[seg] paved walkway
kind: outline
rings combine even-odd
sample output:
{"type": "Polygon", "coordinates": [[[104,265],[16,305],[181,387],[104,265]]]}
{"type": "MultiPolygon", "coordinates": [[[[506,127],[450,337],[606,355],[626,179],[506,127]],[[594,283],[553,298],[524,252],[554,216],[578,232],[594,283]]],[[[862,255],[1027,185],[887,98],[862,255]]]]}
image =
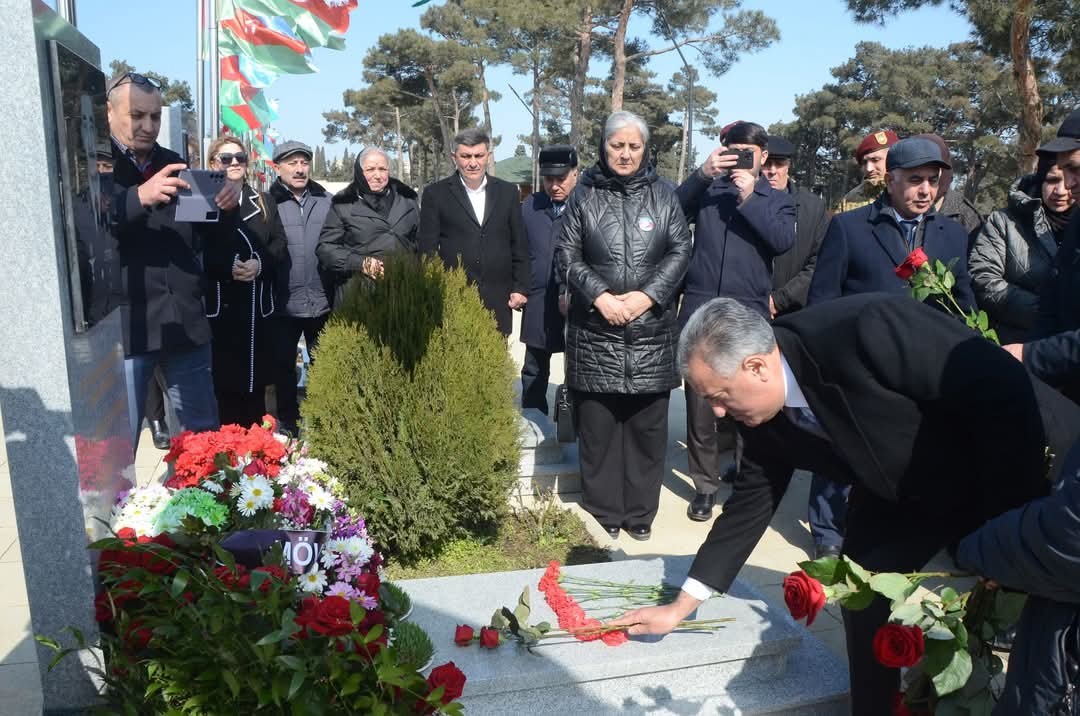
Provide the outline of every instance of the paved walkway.
{"type": "MultiPolygon", "coordinates": [[[[39,678],[17,536],[6,451],[0,441],[0,715],[15,716],[41,713],[39,678]]],[[[635,558],[651,556],[693,554],[709,530],[710,523],[691,522],[686,516],[686,504],[693,494],[693,486],[686,474],[684,403],[681,389],[671,395],[666,476],[658,515],[654,523],[652,540],[640,543],[624,535],[612,541],[593,519],[578,508],[576,495],[561,496],[563,502],[580,513],[599,543],[611,548],[614,558],[635,558]]],[[[759,588],[776,605],[783,609],[781,581],[785,575],[797,568],[796,562],[806,559],[811,540],[806,523],[808,475],[797,476],[770,527],[739,575],[759,588]]],[[[163,452],[154,448],[146,430],[142,432],[135,466],[140,484],[164,473],[163,452]]],[[[837,609],[829,606],[810,629],[841,657],[845,656],[843,630],[837,609]]],[[[520,367],[525,349],[515,341],[510,350],[520,367]]],[[[553,367],[552,386],[562,381],[561,359],[553,367]]],[[[724,487],[720,496],[722,501],[729,488],[724,487]]]]}

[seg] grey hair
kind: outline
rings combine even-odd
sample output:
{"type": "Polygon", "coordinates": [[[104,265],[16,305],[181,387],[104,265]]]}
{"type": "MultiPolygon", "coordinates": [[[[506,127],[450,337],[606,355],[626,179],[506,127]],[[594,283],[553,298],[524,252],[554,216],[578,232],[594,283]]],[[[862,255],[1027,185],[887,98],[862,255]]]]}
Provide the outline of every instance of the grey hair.
{"type": "Polygon", "coordinates": [[[360,152],[356,161],[358,166],[361,166],[367,157],[373,154],[377,154],[382,155],[389,166],[390,158],[386,151],[376,146],[368,146],[360,152]]]}
{"type": "Polygon", "coordinates": [[[623,110],[614,112],[609,115],[604,126],[603,138],[605,144],[614,133],[622,129],[629,127],[638,130],[644,143],[648,144],[650,136],[648,126],[644,119],[638,115],[628,111],[623,110]]]}
{"type": "Polygon", "coordinates": [[[732,377],[744,360],[752,356],[770,354],[776,346],[775,336],[769,323],[761,314],[731,298],[719,297],[708,301],[692,314],[681,333],[677,355],[677,363],[680,373],[685,379],[688,375],[688,362],[696,354],[723,378],[732,377]]]}
{"type": "Polygon", "coordinates": [[[491,143],[490,136],[484,128],[478,127],[473,127],[462,130],[453,138],[454,152],[456,152],[460,146],[475,146],[483,143],[489,150],[491,143]]]}

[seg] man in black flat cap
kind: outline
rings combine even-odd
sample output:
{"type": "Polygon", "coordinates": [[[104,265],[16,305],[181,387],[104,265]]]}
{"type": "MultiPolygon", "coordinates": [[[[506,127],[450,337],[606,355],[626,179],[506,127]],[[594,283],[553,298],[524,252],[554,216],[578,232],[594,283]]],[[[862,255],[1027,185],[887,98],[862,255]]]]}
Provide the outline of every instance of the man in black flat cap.
{"type": "Polygon", "coordinates": [[[578,159],[576,150],[570,145],[550,145],[539,152],[539,172],[543,179],[544,190],[529,195],[520,207],[528,241],[530,261],[530,279],[528,301],[525,305],[521,326],[520,339],[527,347],[521,375],[522,388],[521,403],[523,409],[536,408],[547,414],[548,410],[547,394],[551,355],[564,351],[564,319],[567,299],[561,288],[563,283],[553,270],[555,238],[566,201],[576,185],[578,176],[578,159]]]}
{"type": "Polygon", "coordinates": [[[774,190],[790,193],[796,205],[795,244],[790,251],[777,255],[773,261],[773,290],[770,296],[770,314],[774,317],[805,307],[818,251],[828,225],[829,216],[824,201],[806,188],[797,186],[790,176],[791,163],[795,148],[790,141],[780,136],[770,135],[768,141],[768,156],[762,167],[762,173],[774,190]]]}

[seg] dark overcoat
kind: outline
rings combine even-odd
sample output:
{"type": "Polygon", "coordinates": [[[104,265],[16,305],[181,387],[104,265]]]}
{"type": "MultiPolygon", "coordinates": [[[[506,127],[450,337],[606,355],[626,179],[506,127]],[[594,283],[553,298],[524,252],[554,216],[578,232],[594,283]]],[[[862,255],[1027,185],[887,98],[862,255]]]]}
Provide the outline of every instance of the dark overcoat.
{"type": "Polygon", "coordinates": [[[795,240],[795,205],[789,193],[774,190],[763,176],[758,179],[749,198],[739,204],[737,188],[726,177],[706,178],[699,168],[679,187],[677,193],[688,222],[695,223],[693,251],[685,282],[685,292],[679,314],[680,325],[685,325],[689,316],[708,300],[720,296],[733,298],[768,316],[768,300],[773,287],[772,270],[774,257],[791,249],[795,240]]]}
{"type": "Polygon", "coordinates": [[[204,300],[205,276],[202,261],[203,245],[227,239],[231,229],[227,213],[219,223],[195,224],[175,221],[176,200],[146,208],[139,201],[138,188],[147,178],[172,163],[184,163],[179,154],[155,145],[145,174],[113,142],[113,187],[110,207],[113,235],[116,240],[123,289],[122,326],[125,352],[128,356],[160,350],[186,351],[210,342],[211,332],[205,313],[204,300]]]}
{"type": "Polygon", "coordinates": [[[287,270],[288,243],[273,200],[267,200],[245,183],[239,208],[230,223],[233,230],[224,240],[212,242],[206,247],[206,265],[209,284],[207,295],[207,313],[213,334],[212,363],[215,386],[219,391],[237,393],[258,391],[275,379],[276,341],[272,333],[276,326],[269,319],[276,309],[277,271],[287,270]],[[232,279],[233,263],[253,259],[259,260],[259,275],[251,283],[232,279]]]}
{"type": "Polygon", "coordinates": [[[480,221],[476,217],[459,174],[455,173],[428,186],[422,193],[417,245],[422,253],[439,256],[448,268],[462,264],[469,281],[477,286],[482,303],[493,312],[499,331],[507,337],[512,329],[512,316],[508,303],[511,293],[529,294],[529,263],[528,244],[521,216],[519,195],[517,186],[491,176],[487,177],[484,217],[480,221]]]}
{"type": "Polygon", "coordinates": [[[320,269],[333,278],[335,286],[334,305],[340,304],[345,284],[350,277],[362,271],[364,258],[371,257],[381,259],[396,253],[416,253],[416,235],[419,218],[416,200],[416,192],[396,179],[390,179],[394,199],[385,218],[363,200],[357,190],[355,182],[334,196],[316,248],[320,269]]]}
{"type": "Polygon", "coordinates": [[[554,353],[564,351],[564,318],[558,308],[560,285],[554,266],[555,245],[558,227],[551,198],[544,192],[535,192],[522,203],[522,216],[528,240],[530,260],[530,284],[527,303],[523,313],[520,337],[522,343],[554,353]]]}
{"type": "Polygon", "coordinates": [[[1024,344],[1024,362],[1035,375],[1060,389],[1075,401],[1080,402],[1080,211],[1075,211],[1054,262],[1055,269],[1040,298],[1039,313],[1034,332],[1038,339],[1024,344]]]}
{"type": "Polygon", "coordinates": [[[772,297],[778,316],[805,307],[820,247],[829,223],[829,216],[823,200],[808,190],[797,186],[790,180],[787,190],[796,206],[795,243],[790,250],[776,256],[773,263],[773,287],[772,297]]]}
{"type": "MultiPolygon", "coordinates": [[[[836,297],[869,292],[885,292],[910,295],[909,283],[894,273],[910,253],[896,221],[884,209],[887,194],[869,205],[833,216],[819,252],[807,302],[813,304],[836,297]]],[[[974,295],[968,267],[968,234],[960,224],[931,210],[923,219],[922,248],[931,260],[939,260],[946,264],[953,262],[952,271],[956,280],[953,293],[960,306],[965,309],[975,308],[974,295]]],[[[927,303],[937,306],[937,298],[929,297],[927,303]]]]}
{"type": "MultiPolygon", "coordinates": [[[[1047,493],[1045,453],[1064,455],[1080,428],[1080,408],[1031,376],[1015,359],[953,318],[907,298],[873,293],[835,299],[779,318],[773,323],[777,345],[827,440],[799,427],[783,412],[755,427],[738,427],[745,444],[740,475],[689,572],[692,577],[720,591],[727,589],[766,529],[797,468],[813,471],[852,485],[844,553],[870,571],[916,572],[935,554],[996,515],[1047,493]]],[[[872,652],[873,635],[888,616],[888,603],[879,601],[863,612],[845,614],[854,713],[888,713],[899,675],[876,664],[872,652]]]]}

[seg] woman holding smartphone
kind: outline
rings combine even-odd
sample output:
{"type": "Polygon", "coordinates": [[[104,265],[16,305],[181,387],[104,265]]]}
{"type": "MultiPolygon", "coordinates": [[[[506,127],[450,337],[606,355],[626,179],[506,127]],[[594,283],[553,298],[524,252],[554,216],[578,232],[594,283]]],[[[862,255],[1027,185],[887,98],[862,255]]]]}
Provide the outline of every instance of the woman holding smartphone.
{"type": "Polygon", "coordinates": [[[212,333],[212,371],[221,424],[235,423],[246,427],[259,422],[265,412],[264,388],[274,380],[274,342],[270,333],[273,325],[269,319],[276,307],[273,293],[275,271],[287,269],[288,252],[284,230],[277,216],[275,203],[266,201],[246,180],[248,156],[240,139],[222,136],[213,142],[208,153],[210,169],[225,172],[227,180],[242,185],[239,209],[221,217],[221,222],[232,222],[233,230],[226,241],[213,241],[204,246],[204,262],[209,281],[206,302],[212,333]]]}

